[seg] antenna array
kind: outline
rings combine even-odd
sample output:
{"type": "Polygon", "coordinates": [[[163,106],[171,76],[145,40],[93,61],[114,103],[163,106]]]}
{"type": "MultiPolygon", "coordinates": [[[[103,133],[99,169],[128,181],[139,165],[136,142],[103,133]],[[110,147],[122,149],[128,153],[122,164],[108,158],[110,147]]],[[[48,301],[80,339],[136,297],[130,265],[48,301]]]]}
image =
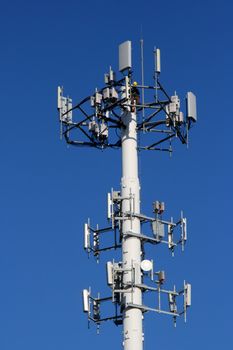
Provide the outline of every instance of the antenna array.
{"type": "MultiPolygon", "coordinates": [[[[118,262],[114,260],[106,263],[107,276],[107,283],[111,291],[110,295],[102,297],[98,294],[94,297],[90,288],[83,290],[83,310],[87,314],[89,322],[93,322],[99,327],[102,322],[111,320],[118,326],[123,324],[123,345],[125,350],[143,350],[143,338],[142,317],[145,312],[151,311],[172,316],[175,323],[177,318],[183,315],[186,322],[187,308],[191,306],[191,284],[185,282],[179,290],[175,286],[170,289],[163,288],[166,280],[164,270],[155,270],[153,260],[145,258],[145,247],[149,244],[154,246],[165,244],[174,256],[175,247],[181,246],[183,251],[187,240],[187,220],[181,211],[180,219],[175,220],[164,220],[165,204],[159,201],[153,202],[153,214],[150,216],[140,213],[140,188],[138,176],[138,150],[148,150],[172,152],[171,140],[176,137],[184,144],[188,144],[188,133],[193,124],[197,121],[196,98],[192,92],[188,92],[186,96],[186,116],[182,113],[180,99],[175,92],[171,97],[160,82],[161,66],[160,51],[157,47],[154,51],[155,66],[154,71],[154,82],[148,85],[144,84],[144,69],[142,65],[142,84],[140,85],[133,81],[131,42],[127,41],[119,45],[119,70],[123,76],[118,80],[114,71],[110,68],[108,73],[104,75],[104,86],[100,89],[96,88],[93,94],[85,98],[73,107],[71,98],[63,96],[63,88],[58,87],[58,108],[61,127],[61,134],[68,144],[75,146],[87,146],[101,149],[110,148],[122,148],[122,169],[121,190],[112,190],[107,196],[107,217],[109,224],[102,228],[92,226],[89,218],[84,227],[84,248],[89,256],[93,255],[98,262],[101,253],[111,250],[122,249],[122,260],[118,262]],[[152,305],[145,305],[143,297],[146,293],[156,294],[156,303],[152,305]],[[102,308],[103,304],[108,302],[114,305],[112,314],[105,314],[102,308]],[[143,144],[138,145],[137,136],[140,132],[143,137],[143,144]],[[105,239],[112,231],[112,243],[105,239]],[[137,118],[142,112],[143,118],[137,118]],[[142,92],[142,102],[140,97],[142,92]]],[[[142,64],[143,66],[143,43],[141,43],[142,64]]]]}

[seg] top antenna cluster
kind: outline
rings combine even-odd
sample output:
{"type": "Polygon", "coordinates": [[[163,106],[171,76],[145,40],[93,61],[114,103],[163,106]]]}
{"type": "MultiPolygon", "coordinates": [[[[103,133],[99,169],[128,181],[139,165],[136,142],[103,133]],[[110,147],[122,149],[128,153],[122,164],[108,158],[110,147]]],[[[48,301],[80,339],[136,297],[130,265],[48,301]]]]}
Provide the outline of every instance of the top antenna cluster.
{"type": "Polygon", "coordinates": [[[178,137],[183,144],[188,144],[188,133],[193,123],[197,122],[196,101],[196,96],[191,92],[187,92],[186,99],[186,112],[185,117],[181,109],[180,99],[176,93],[169,95],[160,81],[161,65],[161,57],[159,48],[154,49],[154,59],[155,63],[153,79],[153,83],[145,85],[144,80],[140,86],[134,79],[132,64],[132,52],[131,41],[126,41],[119,46],[119,70],[123,76],[119,80],[110,66],[109,73],[104,75],[104,81],[105,85],[100,89],[96,88],[93,94],[85,98],[73,107],[72,100],[68,97],[64,97],[62,87],[58,87],[58,108],[61,125],[61,135],[64,136],[67,143],[76,146],[87,146],[103,149],[108,147],[113,148],[117,148],[121,147],[121,139],[117,131],[124,127],[124,115],[130,111],[138,114],[143,113],[143,118],[137,118],[137,131],[149,135],[145,144],[139,145],[138,149],[149,150],[172,151],[171,145],[171,141],[174,137],[178,137]],[[161,147],[161,145],[168,142],[167,147],[161,147]],[[146,92],[146,99],[144,96],[146,92]],[[141,101],[141,94],[143,97],[141,101]]]}

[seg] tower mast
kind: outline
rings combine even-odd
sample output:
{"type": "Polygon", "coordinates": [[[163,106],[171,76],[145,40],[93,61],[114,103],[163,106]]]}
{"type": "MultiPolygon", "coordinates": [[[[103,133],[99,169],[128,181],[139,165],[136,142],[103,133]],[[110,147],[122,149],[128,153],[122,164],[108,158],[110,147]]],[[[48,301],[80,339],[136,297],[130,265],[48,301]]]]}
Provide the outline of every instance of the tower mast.
{"type": "MultiPolygon", "coordinates": [[[[127,218],[122,222],[122,259],[124,272],[123,279],[124,286],[128,286],[128,289],[131,289],[132,284],[139,285],[141,284],[140,264],[141,264],[141,242],[140,238],[128,236],[127,233],[131,231],[140,235],[140,219],[136,217],[127,217],[127,214],[131,212],[131,205],[133,204],[135,213],[140,214],[140,187],[138,175],[137,129],[136,112],[128,111],[124,116],[123,122],[124,126],[121,131],[122,149],[122,168],[121,191],[122,198],[130,198],[130,200],[124,199],[122,203],[122,216],[127,218]],[[133,275],[134,269],[139,272],[133,275]],[[135,281],[133,280],[135,276],[135,281]]],[[[142,310],[138,308],[134,308],[126,307],[123,314],[124,340],[124,350],[142,350],[142,310]]],[[[142,293],[140,288],[135,287],[132,293],[127,292],[123,294],[123,298],[126,304],[133,304],[142,305],[142,293]]]]}
{"type": "Polygon", "coordinates": [[[186,117],[182,114],[180,100],[177,94],[170,96],[160,82],[161,65],[159,48],[154,51],[155,57],[154,79],[155,83],[144,85],[144,68],[143,73],[142,85],[132,82],[132,70],[131,41],[126,41],[119,46],[119,70],[124,76],[116,80],[116,75],[110,66],[109,72],[104,77],[105,86],[82,100],[73,107],[72,98],[63,96],[63,88],[58,86],[58,108],[61,127],[61,134],[69,145],[78,147],[85,146],[100,149],[110,148],[122,150],[122,167],[121,190],[108,192],[108,213],[107,217],[110,224],[106,228],[92,227],[90,220],[84,225],[84,249],[98,260],[101,253],[110,250],[122,249],[122,262],[108,261],[106,265],[107,271],[107,283],[111,290],[111,295],[102,297],[98,294],[94,297],[90,289],[83,289],[83,311],[87,314],[89,322],[93,322],[99,327],[103,322],[112,320],[117,326],[123,325],[123,342],[124,350],[143,350],[143,313],[149,311],[172,316],[175,323],[177,318],[183,315],[186,322],[187,307],[191,306],[191,284],[184,282],[182,289],[164,289],[165,272],[161,270],[154,272],[153,259],[144,259],[145,246],[148,244],[156,246],[165,244],[174,256],[174,249],[179,245],[184,249],[187,238],[187,221],[182,212],[180,217],[177,221],[164,219],[165,203],[157,200],[153,204],[153,216],[143,215],[140,209],[140,186],[138,174],[138,150],[172,152],[171,141],[175,137],[186,145],[188,141],[188,132],[193,123],[197,122],[196,103],[196,97],[191,91],[186,94],[186,117]],[[143,292],[157,293],[157,304],[148,306],[145,297],[142,303],[143,292]],[[110,314],[104,314],[101,309],[102,303],[111,302],[115,305],[114,312],[110,314]],[[113,232],[113,243],[106,245],[104,237],[106,232],[113,232]],[[141,131],[144,140],[148,136],[148,141],[138,145],[137,138],[141,131]],[[161,295],[167,295],[167,302],[165,306],[161,303],[161,295]],[[183,296],[182,309],[176,300],[183,296]],[[148,93],[150,100],[145,102],[144,91],[148,93]],[[142,225],[149,233],[141,232],[142,225]],[[144,114],[142,120],[137,117],[140,113],[144,114]],[[140,103],[140,89],[142,93],[142,100],[140,103]],[[78,117],[74,118],[74,110],[78,117]]]}

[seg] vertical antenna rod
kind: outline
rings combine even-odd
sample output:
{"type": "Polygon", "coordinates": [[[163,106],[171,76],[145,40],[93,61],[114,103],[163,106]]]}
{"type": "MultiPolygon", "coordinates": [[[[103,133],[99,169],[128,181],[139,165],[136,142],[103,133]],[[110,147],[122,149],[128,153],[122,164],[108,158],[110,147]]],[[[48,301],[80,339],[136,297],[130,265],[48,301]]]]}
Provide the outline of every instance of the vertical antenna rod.
{"type": "Polygon", "coordinates": [[[144,85],[144,41],[142,37],[140,41],[141,57],[141,83],[143,87],[142,88],[142,106],[143,104],[142,112],[143,120],[144,122],[145,112],[144,104],[145,100],[145,97],[144,92],[145,94],[144,85]]]}

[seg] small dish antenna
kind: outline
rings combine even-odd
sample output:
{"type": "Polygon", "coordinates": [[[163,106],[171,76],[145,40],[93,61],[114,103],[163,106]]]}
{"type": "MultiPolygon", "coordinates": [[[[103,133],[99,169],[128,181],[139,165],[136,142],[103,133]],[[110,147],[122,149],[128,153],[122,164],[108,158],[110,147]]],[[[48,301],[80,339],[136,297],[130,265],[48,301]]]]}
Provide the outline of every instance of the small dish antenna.
{"type": "Polygon", "coordinates": [[[152,261],[148,260],[143,260],[141,263],[141,268],[144,272],[148,272],[152,270],[153,266],[152,261]]]}

